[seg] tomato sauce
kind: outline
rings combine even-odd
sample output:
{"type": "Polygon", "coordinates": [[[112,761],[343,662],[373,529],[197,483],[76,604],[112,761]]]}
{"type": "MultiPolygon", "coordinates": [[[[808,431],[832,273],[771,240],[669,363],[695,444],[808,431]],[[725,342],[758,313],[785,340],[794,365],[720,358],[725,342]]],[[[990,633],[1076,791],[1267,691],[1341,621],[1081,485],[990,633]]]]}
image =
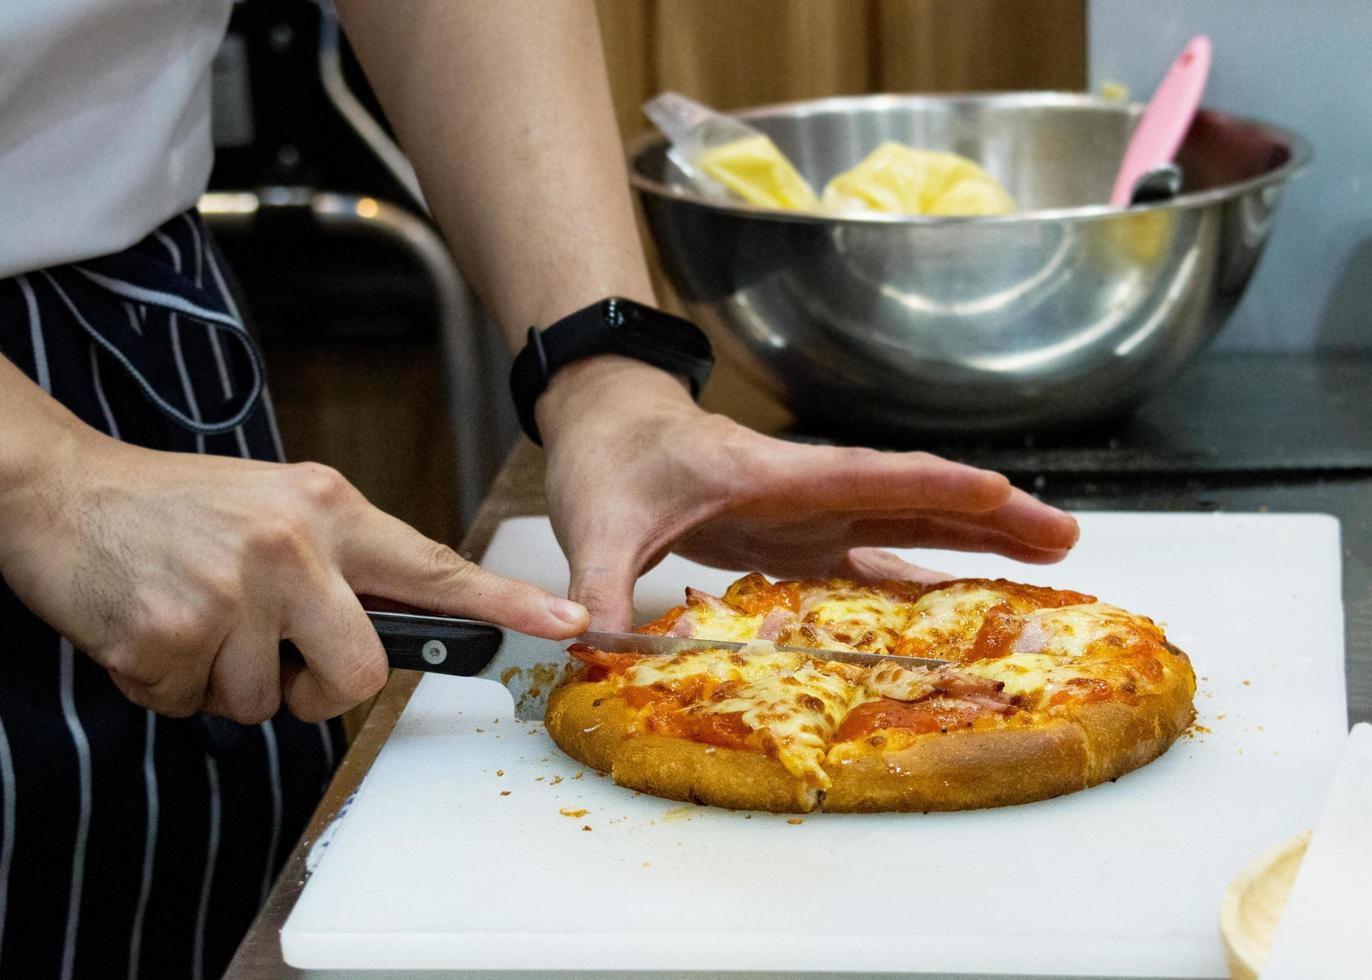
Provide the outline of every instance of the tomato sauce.
{"type": "Polygon", "coordinates": [[[862,703],[850,711],[835,733],[835,741],[847,741],[860,739],[882,729],[899,728],[922,734],[968,727],[978,718],[995,714],[995,712],[969,705],[949,705],[934,701],[910,703],[887,699],[862,703]]]}
{"type": "Polygon", "coordinates": [[[690,740],[726,748],[745,748],[754,731],[743,719],[741,712],[703,713],[670,712],[653,712],[644,719],[644,727],[646,731],[690,740]]]}

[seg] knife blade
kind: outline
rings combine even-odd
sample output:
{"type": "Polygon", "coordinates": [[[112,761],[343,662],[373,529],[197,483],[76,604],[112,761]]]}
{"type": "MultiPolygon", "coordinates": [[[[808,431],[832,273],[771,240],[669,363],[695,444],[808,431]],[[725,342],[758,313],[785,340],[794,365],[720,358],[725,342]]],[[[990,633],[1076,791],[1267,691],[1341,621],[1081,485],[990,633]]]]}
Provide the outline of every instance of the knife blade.
{"type": "MultiPolygon", "coordinates": [[[[532,636],[489,622],[429,613],[367,609],[367,614],[378,634],[391,668],[492,679],[509,689],[514,700],[516,718],[525,721],[542,721],[551,689],[575,668],[565,649],[570,642],[582,642],[608,652],[636,652],[654,656],[668,656],[708,649],[742,650],[747,644],[741,642],[661,636],[622,632],[588,631],[573,641],[556,641],[532,636]]],[[[779,651],[800,653],[814,658],[866,665],[888,661],[915,668],[937,668],[951,663],[946,660],[862,652],[777,646],[779,651]]],[[[281,642],[282,662],[301,664],[304,657],[289,641],[281,642]]]]}
{"type": "MultiPolygon", "coordinates": [[[[739,651],[750,645],[746,642],[726,641],[614,632],[589,631],[579,636],[578,641],[608,652],[635,652],[660,656],[672,656],[683,653],[719,649],[739,651]]],[[[882,662],[892,662],[911,667],[939,667],[949,665],[951,661],[939,659],[867,652],[785,646],[775,646],[778,652],[799,653],[813,658],[850,663],[866,666],[882,662]]]]}

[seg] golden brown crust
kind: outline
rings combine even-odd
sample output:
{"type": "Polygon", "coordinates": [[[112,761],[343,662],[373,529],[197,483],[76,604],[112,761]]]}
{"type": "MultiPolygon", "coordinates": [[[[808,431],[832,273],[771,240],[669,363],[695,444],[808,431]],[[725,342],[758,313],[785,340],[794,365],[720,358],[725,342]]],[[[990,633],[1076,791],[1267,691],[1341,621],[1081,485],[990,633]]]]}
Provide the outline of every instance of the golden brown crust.
{"type": "Polygon", "coordinates": [[[952,810],[1002,806],[1046,799],[1113,780],[1156,759],[1187,729],[1194,717],[1191,676],[1177,671],[1159,693],[1142,696],[1131,702],[1110,701],[1070,705],[1063,717],[988,730],[958,731],[918,736],[913,745],[885,753],[859,742],[835,748],[826,767],[834,783],[822,801],[825,811],[952,810]]]}
{"type": "Polygon", "coordinates": [[[1188,726],[1195,714],[1187,687],[1181,683],[1131,704],[1113,702],[1073,705],[1067,717],[988,730],[957,731],[919,736],[913,744],[891,752],[856,743],[838,746],[825,766],[833,785],[820,794],[763,752],[722,748],[662,735],[627,735],[630,710],[615,693],[615,681],[571,682],[558,689],[550,699],[546,725],[555,743],[572,758],[612,775],[617,784],[656,796],[735,809],[806,813],[820,805],[829,812],[936,811],[996,807],[1031,802],[1069,793],[1120,777],[1160,756],[1188,726]]]}
{"type": "Polygon", "coordinates": [[[819,794],[785,769],[779,761],[759,751],[724,748],[662,735],[635,735],[622,741],[615,752],[611,773],[617,784],[657,796],[733,809],[766,810],[776,812],[807,812],[815,808],[819,794]]]}
{"type": "Polygon", "coordinates": [[[550,694],[545,723],[552,740],[569,756],[593,768],[611,774],[618,785],[663,797],[736,809],[770,810],[777,812],[805,812],[813,809],[818,796],[772,757],[757,751],[721,748],[687,740],[657,735],[627,735],[631,710],[617,694],[614,680],[591,682],[571,680],[550,694]]]}
{"type": "Polygon", "coordinates": [[[1089,762],[1088,742],[1081,727],[1062,718],[1047,723],[978,731],[957,731],[920,736],[912,745],[889,753],[841,745],[826,768],[834,782],[822,804],[826,811],[846,812],[955,810],[1009,805],[1048,798],[1084,788],[1089,762]]]}
{"type": "Polygon", "coordinates": [[[1088,786],[1114,779],[1156,759],[1185,731],[1195,716],[1189,684],[1176,683],[1156,693],[1140,697],[1135,703],[1105,702],[1076,705],[1070,716],[1084,733],[1089,753],[1088,786]]]}
{"type": "Polygon", "coordinates": [[[631,710],[617,694],[618,683],[611,680],[592,682],[570,680],[550,693],[545,719],[547,731],[559,748],[574,759],[600,771],[611,773],[615,751],[627,734],[631,710]]]}

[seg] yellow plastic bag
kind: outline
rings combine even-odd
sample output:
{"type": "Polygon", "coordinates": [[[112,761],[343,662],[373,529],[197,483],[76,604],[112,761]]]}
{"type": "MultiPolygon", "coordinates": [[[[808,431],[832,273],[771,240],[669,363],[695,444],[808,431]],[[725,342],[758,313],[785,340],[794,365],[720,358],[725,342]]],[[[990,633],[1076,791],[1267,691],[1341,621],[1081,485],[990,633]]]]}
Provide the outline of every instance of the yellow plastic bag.
{"type": "Polygon", "coordinates": [[[760,206],[794,210],[815,210],[818,206],[818,200],[812,188],[768,137],[759,134],[707,150],[698,159],[697,166],[707,175],[718,181],[748,203],[760,206]]]}
{"type": "Polygon", "coordinates": [[[993,177],[973,161],[954,153],[916,149],[899,143],[888,142],[881,145],[856,166],[834,177],[824,189],[822,203],[826,210],[839,211],[861,210],[904,215],[995,215],[1016,211],[1015,201],[993,177]]]}

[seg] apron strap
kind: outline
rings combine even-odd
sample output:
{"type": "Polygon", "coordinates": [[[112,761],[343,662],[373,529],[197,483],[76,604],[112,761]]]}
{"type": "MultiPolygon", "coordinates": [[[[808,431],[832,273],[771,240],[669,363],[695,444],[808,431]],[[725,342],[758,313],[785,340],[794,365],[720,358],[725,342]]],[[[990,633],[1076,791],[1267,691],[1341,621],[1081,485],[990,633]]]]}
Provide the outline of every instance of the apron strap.
{"type": "Polygon", "coordinates": [[[223,308],[221,302],[184,275],[136,252],[125,252],[41,273],[81,327],[132,379],[155,409],[184,429],[200,435],[216,435],[229,432],[241,425],[259,405],[264,383],[261,353],[241,321],[223,308]],[[123,301],[157,309],[205,325],[242,351],[251,377],[242,392],[227,400],[212,418],[194,419],[162,395],[140,365],[143,342],[137,325],[120,316],[87,318],[71,294],[91,291],[92,287],[123,301]]]}

